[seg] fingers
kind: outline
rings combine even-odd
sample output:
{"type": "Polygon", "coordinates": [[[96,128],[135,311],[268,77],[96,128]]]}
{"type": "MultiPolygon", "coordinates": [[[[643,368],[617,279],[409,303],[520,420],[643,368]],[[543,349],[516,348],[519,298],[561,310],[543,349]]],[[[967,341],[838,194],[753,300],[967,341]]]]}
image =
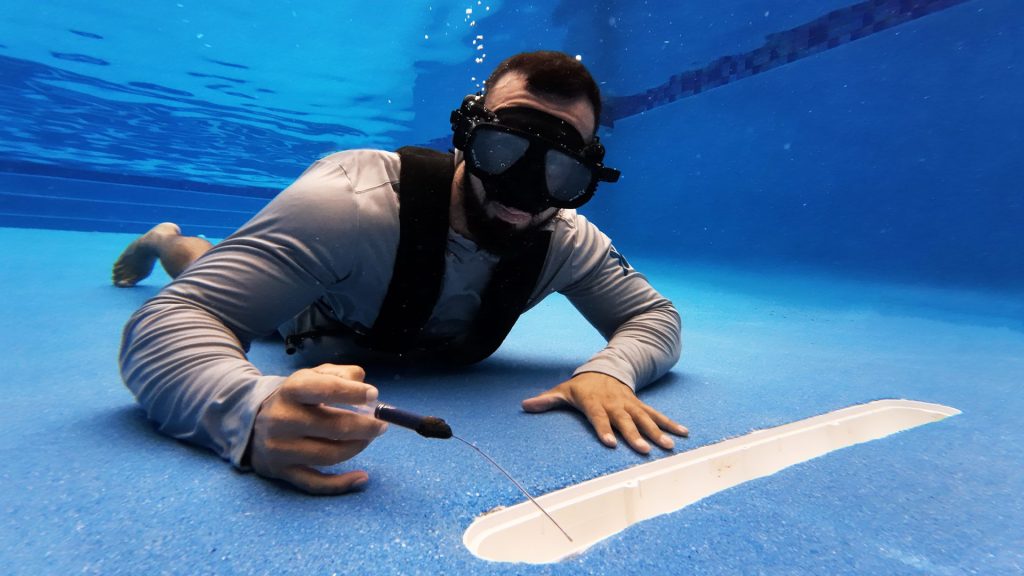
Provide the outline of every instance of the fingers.
{"type": "Polygon", "coordinates": [[[271,440],[267,442],[266,446],[278,468],[296,465],[311,466],[330,466],[349,459],[361,452],[370,444],[369,440],[330,441],[314,438],[303,438],[286,440],[271,440]]]}
{"type": "Polygon", "coordinates": [[[688,429],[684,426],[676,422],[650,406],[644,404],[644,408],[648,415],[657,425],[661,429],[683,437],[688,437],[689,433],[688,429]]]}
{"type": "Polygon", "coordinates": [[[330,440],[372,440],[387,431],[387,423],[366,415],[327,406],[314,406],[291,404],[273,406],[264,417],[263,422],[268,438],[300,438],[309,437],[330,440]]]}
{"type": "Polygon", "coordinates": [[[322,364],[310,370],[318,373],[336,376],[349,380],[361,382],[365,380],[365,371],[362,367],[353,365],[322,364]]]}
{"type": "Polygon", "coordinates": [[[632,449],[642,454],[648,454],[651,450],[651,446],[644,437],[649,439],[665,450],[670,450],[674,448],[674,441],[662,431],[650,416],[643,410],[636,407],[622,408],[616,408],[608,412],[603,406],[597,405],[588,407],[582,410],[594,428],[596,433],[603,444],[611,448],[616,448],[617,442],[613,430],[617,431],[632,449]]]}
{"type": "Polygon", "coordinates": [[[659,426],[646,410],[644,406],[632,406],[627,409],[635,425],[642,434],[663,449],[670,450],[674,447],[675,443],[659,426]]]}
{"type": "Polygon", "coordinates": [[[609,416],[603,405],[599,403],[586,403],[579,408],[591,423],[600,441],[609,448],[613,448],[617,447],[617,442],[609,416]]]}
{"type": "Polygon", "coordinates": [[[361,381],[366,376],[362,368],[355,366],[322,365],[318,368],[298,371],[283,384],[278,394],[293,402],[304,404],[363,404],[375,401],[378,395],[376,388],[361,381]]]}
{"type": "Polygon", "coordinates": [[[305,466],[295,466],[286,469],[280,474],[279,478],[308,493],[319,495],[336,495],[346,493],[364,487],[369,480],[368,474],[363,471],[355,471],[342,474],[329,474],[305,466]]]}
{"type": "Polygon", "coordinates": [[[676,443],[666,432],[682,436],[688,436],[688,430],[653,408],[640,401],[629,387],[614,378],[594,373],[583,373],[538,396],[523,401],[523,409],[529,412],[538,412],[566,404],[573,406],[586,416],[602,444],[614,449],[617,445],[615,433],[619,434],[632,449],[642,454],[649,454],[652,442],[664,450],[672,450],[676,443]]]}
{"type": "Polygon", "coordinates": [[[633,450],[642,454],[648,454],[651,449],[650,444],[643,439],[631,414],[625,409],[615,410],[609,417],[616,429],[627,443],[633,450]]]}
{"type": "Polygon", "coordinates": [[[259,475],[283,480],[302,490],[315,494],[340,494],[360,487],[368,481],[368,475],[362,471],[336,475],[315,470],[316,466],[330,466],[350,459],[366,448],[371,441],[387,429],[387,424],[371,417],[327,405],[333,403],[358,404],[376,400],[377,389],[362,382],[366,374],[357,366],[322,365],[314,369],[297,371],[288,378],[275,393],[266,398],[257,413],[253,428],[251,465],[259,475]]]}

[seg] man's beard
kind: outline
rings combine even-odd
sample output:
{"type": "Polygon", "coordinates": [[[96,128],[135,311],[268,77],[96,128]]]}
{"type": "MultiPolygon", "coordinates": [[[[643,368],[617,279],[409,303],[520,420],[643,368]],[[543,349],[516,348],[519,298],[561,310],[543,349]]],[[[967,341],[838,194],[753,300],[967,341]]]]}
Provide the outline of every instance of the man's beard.
{"type": "Polygon", "coordinates": [[[483,201],[470,189],[468,173],[462,179],[460,184],[467,227],[472,238],[477,245],[487,251],[499,255],[506,255],[520,250],[537,238],[538,231],[554,217],[555,211],[551,216],[539,222],[532,222],[526,227],[518,230],[514,225],[499,218],[488,216],[485,209],[483,201]]]}

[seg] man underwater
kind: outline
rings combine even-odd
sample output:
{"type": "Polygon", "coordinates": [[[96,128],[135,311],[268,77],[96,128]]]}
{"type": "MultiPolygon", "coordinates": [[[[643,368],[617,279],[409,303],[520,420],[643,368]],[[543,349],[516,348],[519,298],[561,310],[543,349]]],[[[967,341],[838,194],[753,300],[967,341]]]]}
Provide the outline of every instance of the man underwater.
{"type": "Polygon", "coordinates": [[[451,116],[455,156],[410,147],[397,151],[357,150],[335,153],[316,162],[245,225],[214,248],[205,239],[183,236],[176,224],[162,223],[129,245],[113,267],[113,282],[130,287],[147,276],[158,258],[174,281],[134,313],[124,330],[120,356],[122,378],[163,433],[210,448],[236,466],[317,494],[339,494],[363,486],[370,478],[362,469],[333,475],[317,469],[353,458],[387,429],[385,422],[331,405],[373,403],[379,393],[359,366],[328,363],[283,376],[262,374],[245,356],[250,341],[279,330],[290,353],[356,359],[362,349],[384,358],[465,364],[480,361],[495,351],[519,316],[553,292],[564,294],[609,343],[575,371],[570,379],[521,403],[527,413],[569,405],[585,414],[603,445],[616,447],[616,431],[634,451],[649,453],[650,441],[665,450],[674,447],[670,434],[687,436],[687,429],[638,399],[634,391],[665,374],[679,360],[681,323],[676,309],[616,252],[607,236],[574,210],[591,199],[600,181],[615,182],[619,172],[602,165],[604,150],[596,135],[601,103],[598,87],[584,65],[564,53],[542,51],[516,55],[499,64],[486,83],[486,94],[469,96],[451,116]]]}

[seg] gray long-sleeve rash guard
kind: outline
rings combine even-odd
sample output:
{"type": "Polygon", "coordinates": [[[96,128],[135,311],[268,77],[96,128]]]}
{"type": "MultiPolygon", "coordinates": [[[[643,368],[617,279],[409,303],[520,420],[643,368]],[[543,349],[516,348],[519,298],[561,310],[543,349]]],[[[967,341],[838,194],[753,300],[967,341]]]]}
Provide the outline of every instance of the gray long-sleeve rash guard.
{"type": "MultiPolygon", "coordinates": [[[[134,314],[124,329],[120,357],[122,378],[163,433],[208,447],[240,468],[257,412],[263,401],[284,382],[285,376],[263,374],[244,356],[250,342],[288,323],[317,301],[346,326],[373,326],[390,282],[399,238],[399,155],[370,149],[337,153],[318,161],[243,227],[208,252],[134,314]]],[[[603,372],[636,389],[663,375],[677,362],[680,351],[680,321],[676,309],[614,251],[608,238],[576,211],[563,210],[553,219],[551,247],[528,307],[554,292],[561,292],[609,342],[607,346],[574,372],[603,372]]],[[[439,336],[474,313],[459,308],[479,306],[479,299],[466,298],[466,286],[480,285],[494,258],[465,258],[468,241],[450,233],[443,292],[426,331],[439,336]]]]}

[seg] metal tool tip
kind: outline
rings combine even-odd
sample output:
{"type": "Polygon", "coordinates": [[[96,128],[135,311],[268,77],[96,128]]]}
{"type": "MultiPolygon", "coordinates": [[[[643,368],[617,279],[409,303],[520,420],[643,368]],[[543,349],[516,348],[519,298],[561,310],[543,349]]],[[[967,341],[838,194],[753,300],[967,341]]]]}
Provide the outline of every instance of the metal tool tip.
{"type": "Polygon", "coordinates": [[[423,418],[417,427],[416,432],[425,437],[443,439],[448,439],[452,437],[453,433],[449,425],[443,419],[431,416],[428,416],[423,418]]]}

